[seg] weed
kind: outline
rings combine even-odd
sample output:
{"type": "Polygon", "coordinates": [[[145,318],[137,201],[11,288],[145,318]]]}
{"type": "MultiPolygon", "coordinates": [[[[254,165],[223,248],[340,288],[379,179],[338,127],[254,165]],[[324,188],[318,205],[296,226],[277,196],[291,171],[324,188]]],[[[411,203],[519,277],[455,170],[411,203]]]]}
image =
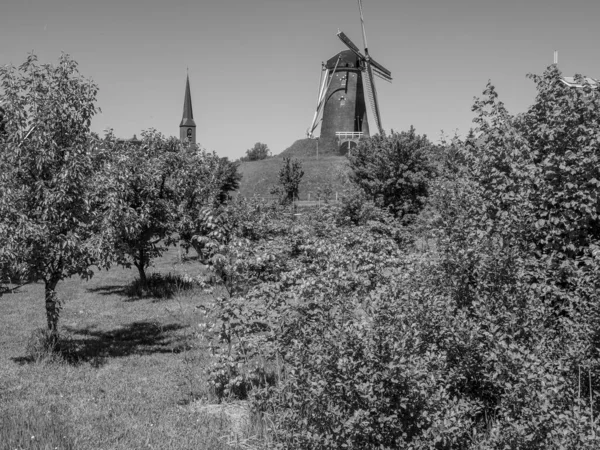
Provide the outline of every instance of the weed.
{"type": "Polygon", "coordinates": [[[38,363],[43,361],[50,362],[61,362],[65,361],[72,362],[77,359],[74,345],[70,339],[62,334],[62,336],[52,333],[46,328],[37,328],[31,334],[26,345],[26,356],[25,360],[38,363]]]}

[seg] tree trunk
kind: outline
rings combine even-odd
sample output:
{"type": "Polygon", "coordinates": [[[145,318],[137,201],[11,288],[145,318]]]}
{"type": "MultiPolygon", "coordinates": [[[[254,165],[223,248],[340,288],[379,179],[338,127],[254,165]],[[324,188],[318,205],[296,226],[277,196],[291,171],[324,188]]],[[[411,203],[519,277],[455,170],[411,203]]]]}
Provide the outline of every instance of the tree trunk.
{"type": "Polygon", "coordinates": [[[59,280],[51,279],[45,282],[45,300],[48,329],[53,336],[58,336],[58,326],[60,311],[60,303],[55,288],[59,280]]]}
{"type": "Polygon", "coordinates": [[[134,263],[135,265],[138,269],[140,280],[141,285],[144,289],[147,288],[147,279],[145,271],[145,267],[146,263],[145,258],[146,258],[145,253],[143,249],[140,249],[138,255],[139,255],[137,263],[134,263]]]}
{"type": "Polygon", "coordinates": [[[140,280],[142,287],[145,288],[147,287],[147,280],[144,267],[143,264],[142,264],[137,265],[136,263],[136,267],[138,268],[140,280]]]}

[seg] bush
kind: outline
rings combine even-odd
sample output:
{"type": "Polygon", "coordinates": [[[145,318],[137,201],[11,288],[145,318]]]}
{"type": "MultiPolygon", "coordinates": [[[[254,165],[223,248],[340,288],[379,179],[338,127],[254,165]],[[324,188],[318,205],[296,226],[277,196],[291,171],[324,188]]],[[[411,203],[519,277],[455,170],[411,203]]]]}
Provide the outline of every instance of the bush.
{"type": "MultiPolygon", "coordinates": [[[[598,93],[565,90],[552,67],[543,77],[535,78],[540,95],[524,116],[510,117],[489,85],[484,99],[476,102],[478,128],[462,143],[457,140],[443,150],[438,176],[427,181],[428,212],[416,222],[421,229],[403,227],[373,204],[382,205],[380,196],[370,197],[366,189],[345,198],[339,206],[323,208],[283,222],[282,233],[253,241],[235,238],[225,248],[217,266],[227,281],[229,295],[214,303],[215,325],[207,335],[222,353],[220,383],[232,392],[242,384],[256,411],[269,419],[275,447],[301,449],[354,448],[377,449],[495,449],[598,448],[596,419],[600,411],[597,388],[600,378],[599,332],[600,246],[596,237],[597,203],[595,155],[598,93]],[[272,370],[274,384],[251,381],[250,369],[272,370]],[[411,245],[416,236],[435,241],[433,249],[420,252],[411,245]]],[[[424,204],[400,214],[416,214],[424,204]]]]}
{"type": "Polygon", "coordinates": [[[271,152],[267,145],[263,143],[258,142],[251,148],[246,151],[246,156],[239,159],[242,161],[256,161],[265,159],[271,156],[271,152]]]}
{"type": "Polygon", "coordinates": [[[428,192],[428,186],[435,173],[434,168],[428,157],[431,150],[431,145],[426,136],[417,135],[412,126],[408,132],[394,133],[388,136],[384,135],[377,135],[368,139],[362,139],[355,150],[348,155],[351,181],[364,192],[368,199],[407,223],[411,222],[424,206],[428,192]]]}

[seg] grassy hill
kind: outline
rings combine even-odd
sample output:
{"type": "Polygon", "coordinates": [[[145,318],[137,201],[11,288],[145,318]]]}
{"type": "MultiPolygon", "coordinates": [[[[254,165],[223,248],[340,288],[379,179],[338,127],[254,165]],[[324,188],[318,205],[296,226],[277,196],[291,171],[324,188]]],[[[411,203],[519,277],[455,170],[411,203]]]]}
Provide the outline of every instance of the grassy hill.
{"type": "Polygon", "coordinates": [[[307,199],[309,192],[313,199],[319,187],[323,187],[329,183],[332,187],[333,192],[340,192],[344,189],[342,181],[346,168],[346,157],[331,154],[319,155],[318,160],[316,155],[317,145],[316,140],[308,139],[301,139],[279,154],[265,160],[241,162],[239,169],[243,176],[239,191],[241,196],[250,197],[255,195],[269,198],[271,187],[277,183],[279,170],[283,163],[283,156],[294,157],[300,159],[305,173],[300,185],[300,198],[303,200],[307,199]]]}

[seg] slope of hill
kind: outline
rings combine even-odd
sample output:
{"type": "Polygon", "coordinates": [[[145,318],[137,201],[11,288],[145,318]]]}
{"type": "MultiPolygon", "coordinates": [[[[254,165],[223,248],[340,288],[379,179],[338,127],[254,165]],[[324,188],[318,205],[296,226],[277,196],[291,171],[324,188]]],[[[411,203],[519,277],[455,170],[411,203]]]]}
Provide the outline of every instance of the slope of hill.
{"type": "Polygon", "coordinates": [[[279,171],[283,163],[283,157],[287,156],[300,159],[305,173],[300,185],[300,198],[303,200],[307,199],[309,193],[314,199],[319,187],[324,188],[329,184],[335,199],[335,192],[342,192],[344,188],[343,183],[346,166],[346,157],[328,154],[320,155],[317,160],[317,141],[312,139],[301,139],[279,154],[267,159],[258,161],[247,161],[240,163],[239,170],[243,177],[239,189],[239,194],[246,197],[258,196],[263,197],[271,197],[270,191],[272,187],[277,184],[279,171]]]}
{"type": "Polygon", "coordinates": [[[312,139],[306,138],[304,139],[300,139],[296,141],[288,148],[276,156],[282,157],[285,156],[290,156],[298,158],[311,157],[316,157],[318,149],[319,156],[340,156],[336,149],[332,149],[322,143],[317,139],[312,139]]]}

